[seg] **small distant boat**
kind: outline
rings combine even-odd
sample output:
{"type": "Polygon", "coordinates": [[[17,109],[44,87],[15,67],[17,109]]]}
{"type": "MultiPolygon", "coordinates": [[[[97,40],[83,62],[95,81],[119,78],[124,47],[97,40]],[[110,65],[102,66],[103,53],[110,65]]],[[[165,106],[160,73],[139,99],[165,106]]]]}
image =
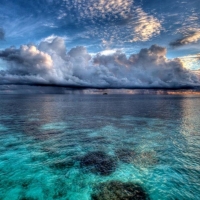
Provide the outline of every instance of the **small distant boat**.
{"type": "Polygon", "coordinates": [[[103,95],[107,95],[109,94],[105,92],[104,94],[103,92],[103,95]]]}

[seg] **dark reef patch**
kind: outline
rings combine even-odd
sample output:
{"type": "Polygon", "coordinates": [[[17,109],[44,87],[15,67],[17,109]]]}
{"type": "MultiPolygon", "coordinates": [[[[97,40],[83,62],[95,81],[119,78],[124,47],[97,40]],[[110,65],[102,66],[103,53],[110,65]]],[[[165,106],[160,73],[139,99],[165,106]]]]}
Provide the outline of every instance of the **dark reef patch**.
{"type": "Polygon", "coordinates": [[[91,195],[91,199],[94,200],[149,200],[148,194],[145,191],[139,184],[137,184],[129,182],[123,183],[125,182],[115,181],[109,181],[111,182],[106,182],[101,184],[95,188],[95,192],[91,195]]]}
{"type": "Polygon", "coordinates": [[[117,149],[115,153],[118,159],[123,162],[127,163],[131,163],[134,159],[135,155],[135,152],[133,150],[125,148],[121,148],[123,149],[117,149]]]}
{"type": "Polygon", "coordinates": [[[83,168],[85,168],[90,171],[96,174],[105,175],[103,176],[109,175],[113,172],[115,171],[117,163],[116,163],[115,159],[111,156],[106,154],[105,152],[101,151],[96,151],[94,152],[90,152],[88,153],[80,159],[80,166],[83,168]]]}

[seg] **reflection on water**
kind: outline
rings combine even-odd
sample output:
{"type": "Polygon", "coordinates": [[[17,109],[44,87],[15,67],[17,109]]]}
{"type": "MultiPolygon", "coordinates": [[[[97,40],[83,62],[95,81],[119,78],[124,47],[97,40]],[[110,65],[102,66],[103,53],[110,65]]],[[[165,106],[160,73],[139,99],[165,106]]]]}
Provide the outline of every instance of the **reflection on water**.
{"type": "Polygon", "coordinates": [[[25,96],[2,95],[0,99],[0,176],[0,199],[10,200],[25,199],[67,199],[72,200],[107,199],[140,199],[165,200],[200,199],[200,118],[200,97],[191,96],[127,95],[36,95],[25,96]]]}

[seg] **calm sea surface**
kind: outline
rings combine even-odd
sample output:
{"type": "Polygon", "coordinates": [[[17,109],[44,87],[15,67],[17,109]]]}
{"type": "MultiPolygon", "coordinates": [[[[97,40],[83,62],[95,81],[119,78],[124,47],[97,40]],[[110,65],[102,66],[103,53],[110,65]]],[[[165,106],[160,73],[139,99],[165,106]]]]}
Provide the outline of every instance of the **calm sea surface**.
{"type": "Polygon", "coordinates": [[[200,200],[200,96],[122,95],[0,95],[0,200],[51,200],[55,199],[72,200],[112,200],[123,199],[123,195],[129,195],[129,199],[174,200],[200,200]],[[134,185],[138,187],[134,190],[139,190],[141,197],[132,197],[134,185]]]}

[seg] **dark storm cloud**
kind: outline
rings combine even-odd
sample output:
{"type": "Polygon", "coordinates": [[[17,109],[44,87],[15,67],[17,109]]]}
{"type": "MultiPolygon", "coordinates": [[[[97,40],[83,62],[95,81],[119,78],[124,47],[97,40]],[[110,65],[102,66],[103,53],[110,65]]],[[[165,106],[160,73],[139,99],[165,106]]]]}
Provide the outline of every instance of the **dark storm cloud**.
{"type": "Polygon", "coordinates": [[[0,85],[0,94],[63,94],[70,93],[70,91],[65,89],[66,88],[58,87],[45,87],[37,86],[19,85],[0,85]]]}
{"type": "Polygon", "coordinates": [[[38,46],[30,45],[22,45],[19,49],[13,48],[6,49],[0,52],[0,57],[7,62],[7,69],[0,71],[0,84],[43,85],[52,85],[57,86],[80,87],[107,88],[153,88],[157,87],[162,88],[169,88],[188,87],[199,86],[200,84],[199,76],[190,70],[186,69],[180,59],[166,59],[166,48],[155,45],[153,45],[149,48],[141,49],[139,53],[128,56],[125,53],[118,51],[111,55],[106,55],[98,54],[92,57],[87,51],[85,47],[80,46],[73,48],[67,52],[63,38],[56,37],[50,41],[42,41],[38,46]]]}
{"type": "Polygon", "coordinates": [[[5,33],[3,29],[4,28],[0,28],[0,40],[3,40],[5,37],[5,33]]]}

